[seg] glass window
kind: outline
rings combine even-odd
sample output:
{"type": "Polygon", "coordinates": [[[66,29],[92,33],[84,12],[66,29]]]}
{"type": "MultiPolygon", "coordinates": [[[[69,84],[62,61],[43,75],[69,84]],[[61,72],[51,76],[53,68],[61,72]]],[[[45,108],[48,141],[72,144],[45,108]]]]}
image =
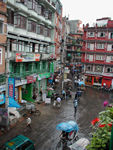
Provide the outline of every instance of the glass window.
{"type": "Polygon", "coordinates": [[[104,49],[104,44],[103,43],[101,44],[97,44],[97,49],[104,49]]]}
{"type": "Polygon", "coordinates": [[[28,31],[33,32],[37,33],[36,32],[36,23],[34,21],[30,21],[29,19],[28,24],[28,31]]]}
{"type": "Polygon", "coordinates": [[[15,21],[14,22],[15,26],[21,28],[26,29],[26,25],[27,21],[26,17],[20,15],[16,15],[15,17],[15,21]]]}
{"type": "Polygon", "coordinates": [[[41,28],[40,30],[40,25],[37,25],[37,33],[40,34],[40,32],[41,28]]]}
{"type": "Polygon", "coordinates": [[[10,24],[14,24],[14,12],[12,10],[8,9],[7,10],[7,15],[8,13],[7,22],[10,24]]]}
{"type": "Polygon", "coordinates": [[[3,33],[3,23],[4,22],[0,21],[0,33],[3,33]]]}

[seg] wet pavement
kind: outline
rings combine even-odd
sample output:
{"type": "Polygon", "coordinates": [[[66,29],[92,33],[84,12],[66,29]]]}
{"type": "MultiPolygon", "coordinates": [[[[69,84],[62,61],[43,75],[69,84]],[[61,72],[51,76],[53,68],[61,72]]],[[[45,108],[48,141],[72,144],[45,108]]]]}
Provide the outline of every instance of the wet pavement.
{"type": "MultiPolygon", "coordinates": [[[[56,144],[58,143],[59,139],[60,131],[57,131],[56,129],[56,125],[59,123],[64,121],[75,120],[74,116],[74,112],[73,103],[72,99],[66,101],[64,100],[63,99],[62,104],[60,109],[56,108],[53,108],[52,104],[50,105],[40,104],[38,105],[40,112],[41,110],[41,114],[40,116],[36,116],[32,115],[31,117],[32,121],[32,130],[29,130],[29,129],[26,131],[25,132],[26,124],[25,120],[19,123],[13,128],[8,132],[0,137],[0,145],[5,142],[9,139],[19,134],[22,134],[28,137],[35,142],[36,146],[36,150],[55,150],[56,144]]],[[[87,88],[85,92],[81,96],[77,111],[76,118],[76,122],[78,123],[79,129],[79,134],[78,132],[79,137],[84,137],[88,138],[90,137],[89,134],[91,131],[91,126],[90,128],[91,122],[95,117],[98,117],[98,113],[103,110],[104,110],[103,104],[104,100],[109,100],[107,101],[113,102],[113,94],[111,93],[103,92],[96,89],[91,88],[87,88]]],[[[75,92],[73,90],[73,98],[75,92]]]]}

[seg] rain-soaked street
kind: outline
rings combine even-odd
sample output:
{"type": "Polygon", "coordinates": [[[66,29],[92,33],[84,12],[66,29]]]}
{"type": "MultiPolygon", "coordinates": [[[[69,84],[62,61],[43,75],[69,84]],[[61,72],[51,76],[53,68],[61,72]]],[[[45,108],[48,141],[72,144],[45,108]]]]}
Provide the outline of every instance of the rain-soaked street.
{"type": "MultiPolygon", "coordinates": [[[[74,115],[73,102],[72,100],[68,100],[68,101],[63,100],[62,103],[62,105],[60,109],[53,108],[52,105],[38,104],[40,105],[38,105],[41,112],[41,116],[37,117],[35,116],[31,116],[32,122],[32,129],[33,130],[24,132],[24,130],[26,126],[25,120],[19,123],[6,134],[0,137],[0,144],[4,143],[6,141],[12,137],[19,134],[23,134],[31,139],[35,142],[36,146],[36,150],[54,150],[59,138],[60,131],[57,131],[56,129],[56,125],[61,122],[71,120],[75,120],[74,115]]],[[[89,134],[91,131],[90,124],[93,119],[98,116],[98,112],[102,111],[104,109],[103,104],[102,106],[104,100],[109,100],[111,103],[112,97],[113,99],[113,94],[105,92],[102,92],[96,89],[91,88],[87,88],[87,90],[83,93],[81,98],[80,99],[80,100],[77,112],[76,122],[78,123],[79,129],[79,134],[78,132],[79,137],[84,137],[89,138],[89,134]]],[[[73,93],[73,98],[74,96],[74,91],[73,93]]]]}

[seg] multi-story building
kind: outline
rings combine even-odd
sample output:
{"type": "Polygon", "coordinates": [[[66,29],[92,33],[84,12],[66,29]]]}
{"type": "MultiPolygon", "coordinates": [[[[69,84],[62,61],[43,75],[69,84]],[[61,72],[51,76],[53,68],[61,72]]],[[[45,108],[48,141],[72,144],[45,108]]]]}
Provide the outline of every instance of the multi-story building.
{"type": "Polygon", "coordinates": [[[95,25],[91,27],[90,27],[88,23],[85,27],[84,25],[84,32],[83,41],[84,39],[82,50],[83,54],[82,55],[82,62],[84,65],[84,70],[85,80],[87,85],[94,85],[103,86],[104,83],[108,88],[111,86],[113,86],[113,20],[112,20],[109,18],[102,18],[95,21],[97,21],[95,25]]]}
{"type": "Polygon", "coordinates": [[[55,11],[56,11],[55,4],[52,0],[7,0],[7,14],[8,18],[7,23],[7,44],[6,57],[9,61],[9,71],[8,69],[10,79],[14,79],[15,83],[12,87],[16,86],[15,87],[15,91],[12,92],[15,94],[11,94],[13,89],[9,88],[9,96],[13,96],[17,101],[21,102],[22,98],[23,99],[31,101],[34,99],[32,99],[34,95],[38,97],[39,100],[39,94],[41,90],[42,92],[40,93],[46,93],[48,79],[54,72],[54,66],[55,50],[54,43],[55,11]]]}
{"type": "Polygon", "coordinates": [[[72,66],[74,66],[76,71],[80,71],[82,67],[81,62],[81,53],[82,41],[83,31],[81,27],[80,28],[80,24],[83,23],[79,20],[69,20],[68,23],[69,23],[70,31],[67,37],[66,44],[67,48],[66,51],[67,59],[67,63],[72,66]]]}
{"type": "MultiPolygon", "coordinates": [[[[62,35],[62,5],[60,1],[61,0],[55,0],[56,11],[55,16],[55,34],[54,39],[55,43],[55,47],[56,61],[59,62],[60,60],[61,45],[62,35]]],[[[58,66],[57,63],[56,65],[58,66]]]]}
{"type": "Polygon", "coordinates": [[[0,3],[0,105],[4,103],[4,93],[3,93],[5,89],[5,87],[4,83],[6,82],[5,69],[5,53],[6,47],[7,31],[7,9],[5,1],[3,1],[1,0],[0,3]]]}

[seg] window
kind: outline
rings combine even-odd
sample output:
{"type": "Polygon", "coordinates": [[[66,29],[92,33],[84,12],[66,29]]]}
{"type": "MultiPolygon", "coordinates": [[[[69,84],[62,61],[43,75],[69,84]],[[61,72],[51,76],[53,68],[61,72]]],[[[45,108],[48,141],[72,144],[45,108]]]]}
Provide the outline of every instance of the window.
{"type": "Polygon", "coordinates": [[[113,45],[112,44],[108,44],[107,47],[107,51],[112,51],[113,49],[113,45]]]}
{"type": "Polygon", "coordinates": [[[111,60],[112,56],[107,56],[106,58],[106,62],[109,62],[107,63],[111,62],[111,60]]]}
{"type": "Polygon", "coordinates": [[[4,22],[0,21],[0,33],[3,33],[3,23],[4,22]]]}
{"type": "Polygon", "coordinates": [[[87,43],[87,49],[94,50],[94,43],[87,43]]]}
{"type": "Polygon", "coordinates": [[[105,57],[101,55],[96,55],[96,60],[104,60],[105,57]]]}
{"type": "Polygon", "coordinates": [[[26,25],[27,21],[26,17],[20,15],[16,15],[15,18],[14,22],[15,26],[23,29],[26,29],[26,25]]]}
{"type": "Polygon", "coordinates": [[[8,13],[7,22],[10,24],[14,24],[14,12],[12,10],[8,9],[7,10],[7,15],[8,13]]]}
{"type": "Polygon", "coordinates": [[[106,67],[105,71],[107,72],[105,73],[112,73],[113,72],[113,68],[111,67],[106,67]]]}
{"type": "Polygon", "coordinates": [[[88,37],[94,37],[94,32],[88,32],[88,37]]]}
{"type": "Polygon", "coordinates": [[[109,33],[109,39],[113,39],[113,33],[109,33]]]}
{"type": "Polygon", "coordinates": [[[98,32],[98,37],[105,37],[105,32],[98,32]]]}
{"type": "Polygon", "coordinates": [[[93,67],[92,65],[87,65],[86,67],[86,71],[92,71],[93,67]]]}
{"type": "Polygon", "coordinates": [[[34,145],[29,141],[28,141],[21,146],[21,150],[29,149],[30,147],[33,148],[30,146],[34,145]]]}
{"type": "Polygon", "coordinates": [[[41,5],[38,4],[37,6],[38,14],[39,15],[41,15],[41,5]]]}
{"type": "Polygon", "coordinates": [[[29,19],[28,24],[28,31],[33,32],[37,33],[36,32],[36,23],[34,21],[30,21],[29,19]]]}
{"type": "Polygon", "coordinates": [[[103,66],[96,65],[95,67],[95,71],[98,72],[102,72],[103,70],[103,66]]]}
{"type": "Polygon", "coordinates": [[[2,64],[2,48],[0,48],[0,64],[2,64]]]}
{"type": "Polygon", "coordinates": [[[97,44],[97,49],[104,49],[104,44],[97,44]]]}

